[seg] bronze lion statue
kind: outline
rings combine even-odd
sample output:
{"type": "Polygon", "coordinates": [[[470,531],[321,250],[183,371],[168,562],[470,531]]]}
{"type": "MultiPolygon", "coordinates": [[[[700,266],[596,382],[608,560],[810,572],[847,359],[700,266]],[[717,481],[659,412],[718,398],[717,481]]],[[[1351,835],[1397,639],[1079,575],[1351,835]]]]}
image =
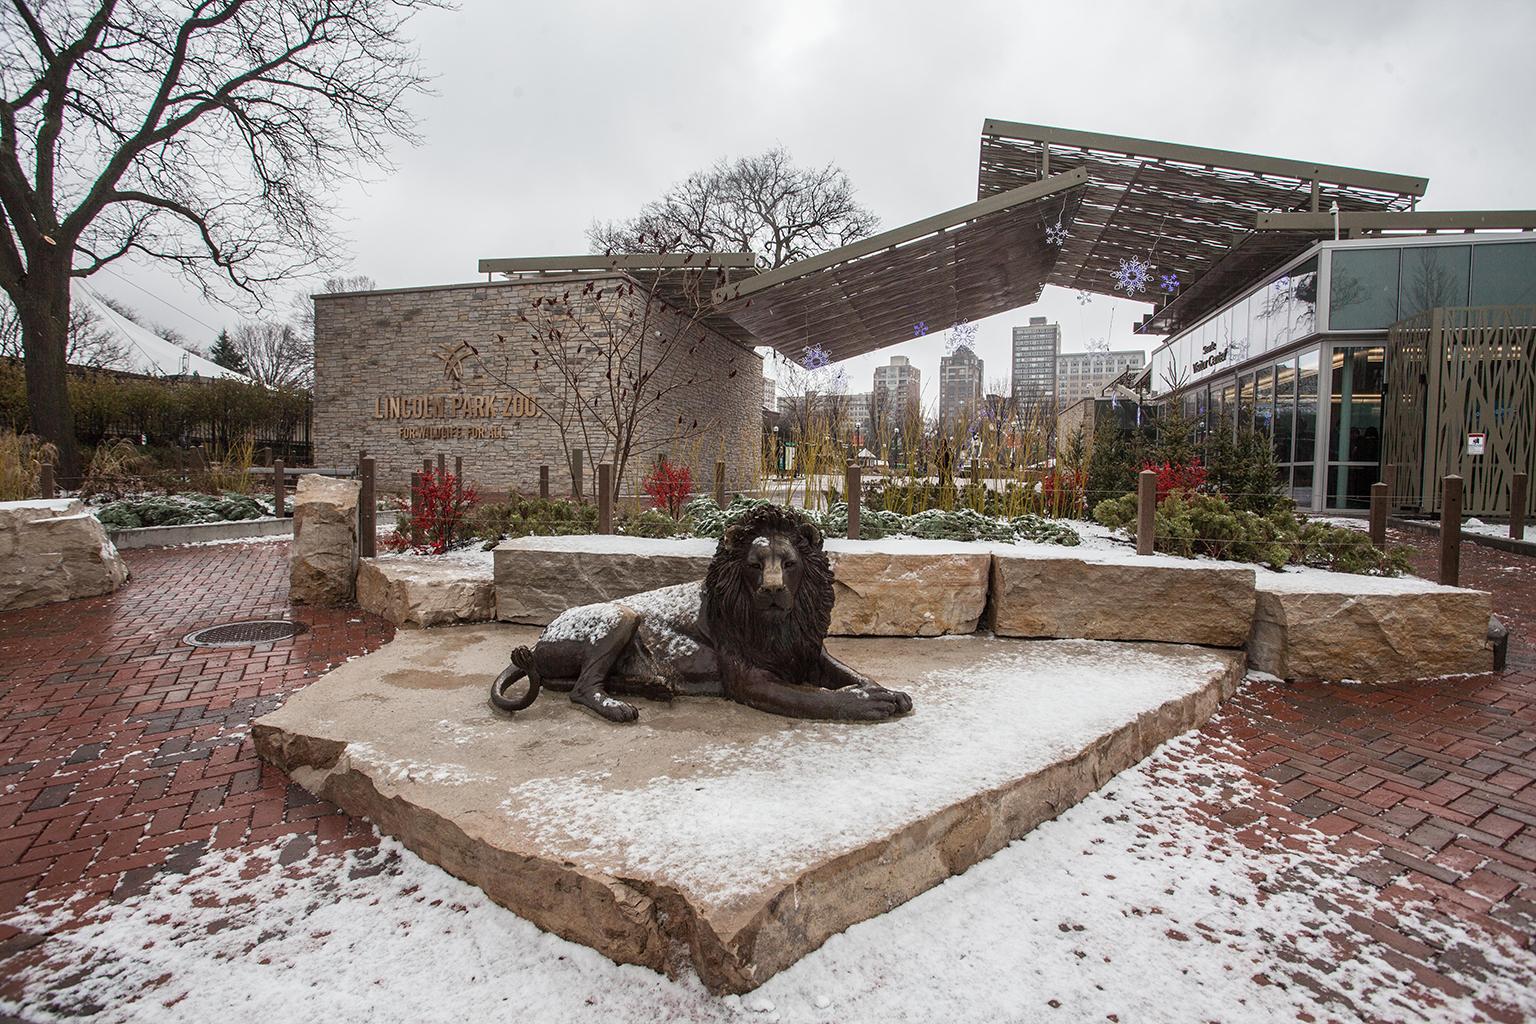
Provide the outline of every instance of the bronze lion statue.
{"type": "Polygon", "coordinates": [[[542,688],[569,692],[571,701],[614,723],[637,720],[638,708],[613,694],[670,699],[675,695],[717,695],[766,712],[808,719],[882,721],[911,711],[909,695],[880,686],[829,655],[824,648],[834,599],[833,578],[819,529],[801,514],[785,507],[765,505],[754,508],[724,531],[704,580],[667,587],[618,600],[567,609],[545,628],[534,646],[514,649],[510,665],[493,683],[489,701],[498,709],[514,713],[531,706],[542,688]],[[509,697],[506,689],[526,676],[529,685],[521,697],[509,697]]]}

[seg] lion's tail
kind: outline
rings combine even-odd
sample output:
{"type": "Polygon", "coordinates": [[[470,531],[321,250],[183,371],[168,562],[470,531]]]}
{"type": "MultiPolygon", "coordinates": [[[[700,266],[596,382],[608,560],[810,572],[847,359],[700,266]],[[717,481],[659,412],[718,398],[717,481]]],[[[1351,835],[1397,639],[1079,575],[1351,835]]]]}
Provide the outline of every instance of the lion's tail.
{"type": "Polygon", "coordinates": [[[541,688],[541,680],[536,668],[532,650],[526,646],[520,646],[512,650],[509,666],[500,673],[491,686],[490,703],[499,710],[513,712],[524,710],[531,706],[538,696],[541,688]],[[525,676],[528,680],[528,689],[521,698],[513,699],[505,695],[505,688],[525,676]]]}

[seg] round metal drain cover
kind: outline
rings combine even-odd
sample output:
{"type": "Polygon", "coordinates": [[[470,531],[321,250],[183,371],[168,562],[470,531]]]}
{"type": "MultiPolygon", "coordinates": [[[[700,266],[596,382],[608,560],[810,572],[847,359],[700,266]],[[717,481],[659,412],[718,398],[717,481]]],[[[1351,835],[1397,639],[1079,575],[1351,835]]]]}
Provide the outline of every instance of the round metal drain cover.
{"type": "Polygon", "coordinates": [[[193,646],[204,647],[231,647],[257,645],[290,638],[302,631],[300,623],[282,620],[250,620],[203,628],[186,635],[183,642],[193,646]]]}

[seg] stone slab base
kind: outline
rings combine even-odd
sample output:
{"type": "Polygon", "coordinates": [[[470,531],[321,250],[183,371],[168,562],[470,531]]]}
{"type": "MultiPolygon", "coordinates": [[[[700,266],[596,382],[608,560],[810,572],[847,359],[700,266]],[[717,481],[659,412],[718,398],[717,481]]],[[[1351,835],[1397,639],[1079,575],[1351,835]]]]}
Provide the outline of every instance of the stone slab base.
{"type": "MultiPolygon", "coordinates": [[[[1444,587],[1410,579],[1378,581],[1385,593],[1337,592],[1320,584],[1303,588],[1287,581],[1261,576],[1256,611],[1248,648],[1251,665],[1281,678],[1349,679],[1369,682],[1493,671],[1493,647],[1487,636],[1492,597],[1486,592],[1444,587]]],[[[1342,585],[1363,586],[1375,581],[1346,581],[1342,585]]]]}
{"type": "Polygon", "coordinates": [[[1154,556],[1132,562],[1124,560],[1100,562],[1074,557],[1046,558],[997,555],[992,560],[992,604],[988,621],[995,632],[1004,636],[1078,638],[1105,640],[1152,640],[1241,648],[1248,640],[1255,607],[1255,574],[1252,567],[1154,556]]]}
{"type": "Polygon", "coordinates": [[[495,590],[489,568],[452,561],[435,561],[419,558],[390,558],[360,559],[357,580],[357,602],[362,609],[382,616],[399,626],[436,626],[490,621],[496,617],[495,590]]]}
{"type": "Polygon", "coordinates": [[[916,711],[897,721],[869,725],[793,721],[707,697],[642,703],[640,722],[621,727],[596,719],[551,692],[527,711],[509,718],[487,707],[487,686],[513,646],[536,635],[530,628],[492,625],[402,633],[379,651],[339,667],[253,725],[258,751],[305,787],[358,815],[541,927],[614,958],[676,975],[692,969],[714,993],[749,991],[854,923],[882,913],[971,866],[1079,800],[1169,738],[1201,724],[1241,679],[1242,653],[1167,645],[964,638],[833,640],[829,649],[879,681],[911,691],[916,711]]]}

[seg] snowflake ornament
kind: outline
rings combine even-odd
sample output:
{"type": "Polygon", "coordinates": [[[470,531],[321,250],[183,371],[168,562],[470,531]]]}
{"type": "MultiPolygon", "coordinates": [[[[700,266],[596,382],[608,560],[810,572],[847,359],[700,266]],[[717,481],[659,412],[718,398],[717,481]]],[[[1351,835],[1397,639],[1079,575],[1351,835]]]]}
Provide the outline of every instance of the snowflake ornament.
{"type": "Polygon", "coordinates": [[[1129,296],[1146,291],[1151,278],[1152,264],[1135,256],[1129,260],[1119,260],[1119,269],[1112,274],[1116,289],[1123,291],[1129,296]]]}
{"type": "Polygon", "coordinates": [[[961,347],[966,347],[974,351],[977,328],[967,321],[962,320],[951,327],[946,346],[946,355],[953,355],[955,351],[961,347]]]}
{"type": "Polygon", "coordinates": [[[1092,299],[1091,293],[1085,290],[1079,290],[1076,295],[1076,298],[1079,304],[1084,306],[1091,303],[1092,299]]]}
{"type": "Polygon", "coordinates": [[[1047,226],[1045,232],[1045,237],[1048,244],[1055,246],[1061,246],[1068,236],[1068,232],[1059,219],[1054,225],[1047,226]]]}
{"type": "Polygon", "coordinates": [[[920,337],[925,336],[928,332],[928,326],[926,321],[920,321],[914,324],[914,337],[920,337]]]}
{"type": "Polygon", "coordinates": [[[1088,352],[1096,354],[1107,354],[1110,350],[1110,343],[1108,338],[1095,338],[1090,341],[1087,347],[1088,352]]]}
{"type": "Polygon", "coordinates": [[[805,349],[801,364],[805,369],[814,371],[827,365],[831,362],[829,354],[824,348],[818,345],[812,345],[805,349]]]}
{"type": "Polygon", "coordinates": [[[1161,275],[1159,279],[1161,289],[1165,292],[1170,294],[1178,290],[1180,286],[1180,282],[1179,278],[1176,274],[1171,273],[1161,275]]]}

